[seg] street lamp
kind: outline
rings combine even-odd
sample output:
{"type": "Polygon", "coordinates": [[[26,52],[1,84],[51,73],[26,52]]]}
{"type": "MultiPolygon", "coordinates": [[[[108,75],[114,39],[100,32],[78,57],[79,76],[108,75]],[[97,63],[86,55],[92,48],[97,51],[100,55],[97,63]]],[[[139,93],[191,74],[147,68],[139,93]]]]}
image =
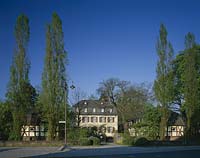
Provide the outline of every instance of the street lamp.
{"type": "MultiPolygon", "coordinates": [[[[65,146],[67,146],[67,123],[66,125],[67,121],[67,104],[65,103],[67,103],[66,99],[67,97],[66,93],[67,95],[67,84],[65,81],[64,86],[64,98],[65,112],[65,146]]],[[[76,88],[75,87],[73,84],[73,81],[72,84],[70,87],[72,90],[76,88]]]]}
{"type": "Polygon", "coordinates": [[[65,81],[64,86],[64,98],[65,112],[65,144],[64,144],[66,147],[67,143],[66,145],[67,141],[67,136],[66,125],[66,120],[67,122],[66,117],[67,113],[66,115],[67,111],[66,99],[67,95],[66,97],[67,85],[65,81]]]}

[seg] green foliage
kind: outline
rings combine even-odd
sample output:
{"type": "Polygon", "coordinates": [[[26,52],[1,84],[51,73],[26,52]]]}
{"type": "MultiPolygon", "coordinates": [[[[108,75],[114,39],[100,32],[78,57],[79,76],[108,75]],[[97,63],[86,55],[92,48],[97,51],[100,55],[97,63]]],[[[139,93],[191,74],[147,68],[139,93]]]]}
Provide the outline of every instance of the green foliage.
{"type": "Polygon", "coordinates": [[[144,113],[143,117],[141,121],[134,124],[133,127],[139,135],[148,138],[150,140],[156,140],[159,134],[160,123],[161,115],[159,107],[156,107],[150,104],[146,104],[144,109],[144,113]]]}
{"type": "Polygon", "coordinates": [[[183,102],[184,98],[184,78],[185,62],[185,54],[186,53],[183,52],[179,53],[176,57],[173,62],[173,70],[174,78],[174,82],[173,103],[178,106],[179,109],[183,108],[182,107],[183,102]]]}
{"type": "Polygon", "coordinates": [[[9,137],[10,133],[12,129],[12,114],[8,103],[4,102],[1,102],[0,100],[0,141],[1,139],[3,140],[7,140],[9,137]]]}
{"type": "Polygon", "coordinates": [[[67,134],[67,140],[69,140],[71,142],[78,140],[79,136],[80,138],[79,129],[77,128],[70,128],[72,129],[68,129],[67,134]]]}
{"type": "Polygon", "coordinates": [[[179,105],[180,110],[182,115],[186,121],[187,125],[187,136],[192,135],[191,131],[197,131],[198,128],[199,130],[199,116],[199,112],[198,112],[200,108],[199,98],[200,92],[200,70],[200,47],[196,44],[195,40],[195,36],[191,33],[189,32],[185,37],[185,50],[180,53],[176,56],[176,58],[173,63],[174,72],[175,76],[175,84],[174,103],[178,105],[179,105]]]}
{"type": "Polygon", "coordinates": [[[89,132],[87,128],[80,128],[79,131],[79,136],[80,138],[84,138],[89,137],[89,132]]]}
{"type": "Polygon", "coordinates": [[[91,136],[95,137],[99,137],[99,135],[97,131],[98,130],[97,127],[94,126],[94,127],[89,128],[88,131],[88,135],[91,136]]]}
{"type": "Polygon", "coordinates": [[[153,106],[154,105],[146,105],[145,108],[143,118],[140,122],[134,124],[133,127],[135,130],[135,131],[139,137],[144,137],[150,140],[155,140],[157,139],[159,135],[160,121],[161,117],[161,113],[160,113],[158,108],[153,106]]]}
{"type": "MultiPolygon", "coordinates": [[[[62,30],[62,22],[58,15],[55,13],[53,13],[51,23],[47,25],[46,38],[46,47],[45,64],[42,76],[42,84],[41,103],[44,105],[43,110],[48,123],[48,140],[52,140],[55,139],[56,131],[56,129],[58,125],[59,120],[64,119],[65,106],[67,106],[66,102],[68,94],[68,88],[66,84],[66,77],[65,66],[67,61],[66,60],[66,56],[67,54],[64,48],[64,34],[62,30]]],[[[67,124],[69,125],[69,120],[67,124]]],[[[67,111],[69,110],[68,108],[67,111]]]]}
{"type": "Polygon", "coordinates": [[[79,141],[80,144],[78,145],[85,146],[92,145],[92,140],[91,140],[87,138],[80,138],[79,141]]]}
{"type": "Polygon", "coordinates": [[[122,134],[122,143],[125,145],[130,145],[130,146],[134,145],[135,141],[135,137],[131,137],[129,133],[126,131],[126,132],[122,134]]]}
{"type": "Polygon", "coordinates": [[[160,124],[160,134],[162,141],[165,137],[165,127],[167,126],[167,122],[169,117],[169,111],[173,98],[173,93],[174,91],[173,86],[174,88],[173,79],[172,63],[173,55],[173,48],[170,42],[168,42],[167,37],[167,31],[164,25],[162,23],[160,27],[160,32],[157,44],[156,46],[157,50],[157,54],[159,58],[158,60],[157,67],[157,75],[156,79],[154,83],[154,90],[156,98],[161,106],[161,110],[162,116],[160,124]]]}
{"type": "Polygon", "coordinates": [[[196,58],[197,60],[197,51],[200,51],[194,47],[186,51],[185,58],[185,62],[184,81],[184,94],[185,100],[184,107],[183,107],[185,111],[187,120],[187,129],[188,137],[192,134],[191,131],[193,127],[194,124],[198,124],[199,120],[198,122],[195,122],[192,120],[196,118],[194,117],[195,111],[198,111],[200,102],[199,101],[199,96],[200,92],[199,89],[198,74],[198,70],[196,69],[197,65],[196,58]]]}
{"type": "Polygon", "coordinates": [[[100,145],[100,140],[96,134],[93,133],[97,133],[89,128],[72,128],[74,129],[69,129],[67,133],[67,140],[73,145],[100,145]]]}
{"type": "Polygon", "coordinates": [[[90,137],[89,139],[92,143],[92,145],[100,145],[100,139],[97,137],[92,137],[94,136],[90,137]]]}
{"type": "Polygon", "coordinates": [[[29,22],[28,18],[24,15],[23,14],[19,16],[18,16],[15,27],[15,36],[16,42],[15,53],[14,55],[12,64],[10,68],[10,80],[9,82],[6,96],[11,108],[12,115],[13,119],[13,123],[12,138],[16,140],[20,140],[21,138],[21,129],[22,125],[26,122],[26,112],[31,109],[34,103],[35,95],[34,88],[30,85],[29,80],[29,75],[30,63],[27,57],[27,49],[30,35],[29,22]]]}
{"type": "Polygon", "coordinates": [[[77,141],[82,138],[88,138],[89,136],[89,132],[87,128],[70,128],[69,130],[68,128],[67,134],[67,138],[70,142],[77,141]]]}

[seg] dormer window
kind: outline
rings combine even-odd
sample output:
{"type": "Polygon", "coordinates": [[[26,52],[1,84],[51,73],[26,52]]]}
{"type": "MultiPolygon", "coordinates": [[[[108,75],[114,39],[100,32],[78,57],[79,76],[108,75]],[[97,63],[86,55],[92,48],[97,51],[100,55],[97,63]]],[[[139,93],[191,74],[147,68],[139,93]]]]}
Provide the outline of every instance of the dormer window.
{"type": "Polygon", "coordinates": [[[101,105],[103,105],[103,102],[101,102],[101,105]]]}
{"type": "Polygon", "coordinates": [[[93,113],[97,112],[96,111],[96,108],[93,108],[93,113]]]}
{"type": "Polygon", "coordinates": [[[101,108],[101,112],[104,113],[105,112],[105,108],[101,108]]]}
{"type": "Polygon", "coordinates": [[[87,113],[88,109],[86,108],[84,108],[84,112],[87,113]]]}
{"type": "Polygon", "coordinates": [[[111,109],[110,107],[109,112],[112,113],[113,111],[112,107],[111,109]]]}
{"type": "Polygon", "coordinates": [[[76,111],[77,112],[79,112],[79,108],[77,106],[76,111]]]}
{"type": "Polygon", "coordinates": [[[85,100],[84,105],[87,105],[87,102],[85,100]]]}

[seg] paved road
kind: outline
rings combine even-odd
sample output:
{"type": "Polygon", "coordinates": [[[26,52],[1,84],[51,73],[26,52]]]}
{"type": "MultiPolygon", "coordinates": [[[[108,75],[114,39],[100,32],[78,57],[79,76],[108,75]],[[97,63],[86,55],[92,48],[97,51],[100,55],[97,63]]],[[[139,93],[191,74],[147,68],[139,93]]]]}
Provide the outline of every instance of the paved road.
{"type": "Polygon", "coordinates": [[[137,147],[115,146],[101,146],[99,147],[73,147],[69,149],[67,149],[63,151],[59,151],[57,147],[44,147],[40,148],[38,147],[30,148],[32,147],[20,148],[0,148],[0,158],[15,157],[42,157],[40,158],[47,157],[55,157],[53,158],[60,157],[89,157],[89,158],[93,157],[100,158],[98,157],[108,158],[106,157],[113,158],[136,158],[134,157],[141,158],[155,157],[174,158],[199,158],[200,152],[200,146],[180,147],[137,147]]]}

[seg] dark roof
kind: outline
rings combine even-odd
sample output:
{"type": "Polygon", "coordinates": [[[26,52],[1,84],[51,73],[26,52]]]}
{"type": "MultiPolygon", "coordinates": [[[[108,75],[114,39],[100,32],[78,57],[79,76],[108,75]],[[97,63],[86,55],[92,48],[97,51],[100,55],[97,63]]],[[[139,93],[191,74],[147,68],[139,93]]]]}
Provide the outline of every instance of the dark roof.
{"type": "Polygon", "coordinates": [[[174,126],[172,125],[179,126],[184,126],[185,124],[184,120],[183,119],[180,114],[179,114],[175,112],[171,111],[171,112],[168,122],[168,126],[171,126],[169,125],[174,126]]]}
{"type": "Polygon", "coordinates": [[[86,115],[90,114],[90,115],[94,114],[93,115],[115,115],[117,114],[117,110],[116,107],[109,102],[105,102],[98,100],[82,100],[80,101],[76,104],[73,106],[73,109],[76,113],[76,108],[79,108],[80,112],[80,114],[86,115]],[[101,110],[103,107],[105,110],[106,111],[102,113],[101,110]],[[93,112],[93,108],[96,108],[96,112],[95,113],[93,112]],[[84,112],[84,109],[87,108],[87,112],[84,112]],[[110,113],[110,109],[112,109],[112,113],[110,113]]]}
{"type": "MultiPolygon", "coordinates": [[[[185,124],[184,120],[179,113],[178,113],[171,111],[170,112],[170,116],[168,122],[168,126],[184,126],[185,124]]],[[[142,119],[143,118],[141,114],[139,117],[134,117],[130,119],[127,120],[127,122],[131,122],[136,123],[137,121],[142,119]]]]}
{"type": "Polygon", "coordinates": [[[39,125],[40,123],[40,119],[37,113],[32,112],[28,112],[30,113],[27,113],[26,118],[27,120],[26,121],[27,125],[39,125]]]}

